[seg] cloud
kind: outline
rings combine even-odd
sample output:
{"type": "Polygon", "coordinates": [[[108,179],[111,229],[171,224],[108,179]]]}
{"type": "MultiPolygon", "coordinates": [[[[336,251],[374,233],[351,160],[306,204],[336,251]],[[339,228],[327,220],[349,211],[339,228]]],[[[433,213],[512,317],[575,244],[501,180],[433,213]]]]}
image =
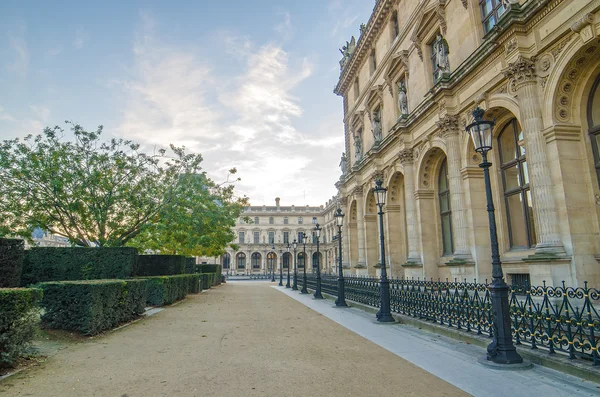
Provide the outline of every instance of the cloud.
{"type": "Polygon", "coordinates": [[[73,46],[78,50],[83,48],[86,42],[89,38],[89,36],[87,32],[81,27],[77,27],[75,33],[75,37],[73,42],[73,46]]]}
{"type": "Polygon", "coordinates": [[[14,117],[12,115],[5,111],[3,107],[1,105],[0,107],[0,122],[1,120],[6,121],[15,121],[14,117]]]}
{"type": "Polygon", "coordinates": [[[283,18],[283,21],[278,24],[274,27],[275,32],[284,40],[290,40],[293,35],[293,28],[291,20],[291,14],[287,11],[281,11],[280,14],[283,18]]]}
{"type": "MultiPolygon", "coordinates": [[[[204,158],[204,169],[217,181],[223,181],[228,169],[236,166],[242,182],[236,185],[238,193],[249,196],[253,204],[270,203],[277,195],[289,204],[303,205],[305,190],[308,203],[317,204],[328,198],[327,192],[335,190],[329,176],[338,172],[331,164],[325,167],[319,167],[320,159],[330,156],[332,147],[343,147],[343,131],[338,131],[340,122],[326,121],[323,128],[308,132],[302,129],[302,117],[306,116],[300,100],[293,92],[313,75],[314,65],[310,58],[293,56],[282,44],[272,41],[257,43],[246,37],[223,31],[212,35],[224,57],[207,47],[206,40],[197,45],[168,44],[161,40],[158,31],[160,24],[149,15],[143,13],[132,50],[135,60],[131,70],[132,78],[121,83],[126,98],[122,121],[118,129],[119,134],[148,145],[184,144],[191,151],[201,152],[204,158]],[[227,70],[223,72],[222,64],[227,64],[227,70]]],[[[290,22],[285,17],[281,30],[290,22]]]]}
{"type": "Polygon", "coordinates": [[[28,49],[27,41],[23,37],[10,35],[9,38],[9,42],[10,46],[14,52],[14,57],[13,62],[8,65],[8,69],[18,74],[22,77],[26,77],[28,73],[30,59],[30,55],[28,49]]]}

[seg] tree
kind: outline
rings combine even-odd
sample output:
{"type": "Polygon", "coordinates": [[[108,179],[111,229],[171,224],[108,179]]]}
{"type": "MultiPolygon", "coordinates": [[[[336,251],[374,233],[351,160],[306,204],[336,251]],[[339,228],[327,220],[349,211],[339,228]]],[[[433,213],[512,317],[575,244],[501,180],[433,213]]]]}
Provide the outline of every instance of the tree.
{"type": "Polygon", "coordinates": [[[207,178],[205,174],[188,174],[180,175],[173,200],[160,211],[155,222],[147,228],[128,244],[142,250],[150,250],[168,254],[176,254],[190,256],[203,256],[214,257],[224,254],[226,248],[235,238],[233,228],[248,202],[247,197],[239,198],[234,197],[234,186],[228,182],[230,176],[237,172],[235,168],[229,171],[227,182],[219,185],[207,178]]]}
{"type": "MultiPolygon", "coordinates": [[[[210,238],[223,239],[227,233],[223,230],[233,222],[226,217],[237,214],[232,199],[233,186],[219,187],[206,177],[201,168],[202,156],[198,154],[186,154],[184,149],[171,145],[169,151],[161,149],[151,155],[140,152],[140,145],[129,140],[115,139],[101,143],[102,126],[90,133],[78,125],[67,122],[75,138],[74,142],[64,140],[64,131],[61,127],[48,128],[40,135],[4,141],[0,146],[0,235],[18,235],[29,238],[33,229],[37,227],[68,238],[72,243],[82,246],[122,246],[147,230],[161,231],[157,224],[163,216],[175,217],[187,208],[205,208],[205,212],[187,218],[203,218],[193,222],[204,222],[215,231],[203,240],[209,247],[218,246],[210,238]],[[210,201],[219,198],[226,203],[216,217],[212,212],[216,205],[210,201]],[[204,184],[207,190],[194,188],[204,184]],[[201,176],[195,181],[188,176],[201,176]]],[[[192,219],[189,224],[179,223],[187,234],[192,231],[192,219]]]]}

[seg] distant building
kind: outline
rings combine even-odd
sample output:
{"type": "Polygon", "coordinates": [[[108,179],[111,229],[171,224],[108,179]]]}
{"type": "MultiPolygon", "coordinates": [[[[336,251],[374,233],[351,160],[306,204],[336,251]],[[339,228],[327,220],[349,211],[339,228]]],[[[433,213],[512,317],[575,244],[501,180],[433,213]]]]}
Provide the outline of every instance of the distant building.
{"type": "Polygon", "coordinates": [[[25,242],[26,248],[35,247],[71,247],[71,244],[68,239],[62,236],[55,235],[51,233],[45,231],[40,228],[35,228],[32,234],[33,244],[28,243],[27,241],[25,242]]]}

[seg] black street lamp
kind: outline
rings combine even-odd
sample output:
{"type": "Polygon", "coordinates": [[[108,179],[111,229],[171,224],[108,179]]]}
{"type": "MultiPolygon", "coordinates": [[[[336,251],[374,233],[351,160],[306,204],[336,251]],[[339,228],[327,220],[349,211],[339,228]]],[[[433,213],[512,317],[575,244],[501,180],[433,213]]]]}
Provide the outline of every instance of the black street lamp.
{"type": "Polygon", "coordinates": [[[307,286],[306,269],[307,264],[306,257],[306,245],[308,241],[308,237],[306,233],[302,232],[303,254],[303,285],[301,290],[301,294],[308,294],[307,286]]]}
{"type": "Polygon", "coordinates": [[[272,247],[271,258],[271,282],[275,282],[275,275],[274,271],[275,263],[275,247],[273,243],[272,247]]]}
{"type": "Polygon", "coordinates": [[[345,300],[345,291],[344,278],[342,264],[342,232],[344,213],[343,215],[342,211],[339,207],[334,215],[338,229],[338,297],[334,304],[338,307],[346,307],[348,306],[345,300]]]}
{"type": "Polygon", "coordinates": [[[499,253],[494,204],[491,189],[489,169],[491,164],[487,159],[487,154],[492,148],[492,132],[495,122],[483,120],[484,110],[478,107],[472,112],[475,121],[465,128],[471,137],[476,151],[482,154],[482,162],[479,166],[483,169],[487,202],[487,207],[490,231],[492,266],[492,283],[487,287],[490,292],[493,316],[493,341],[487,346],[487,360],[502,364],[513,364],[522,363],[523,359],[517,352],[512,340],[511,322],[508,297],[509,287],[503,279],[503,273],[499,253]]]}
{"type": "Polygon", "coordinates": [[[380,259],[381,270],[380,285],[380,308],[376,316],[378,322],[385,323],[390,323],[395,321],[391,314],[390,307],[390,302],[389,281],[387,277],[387,273],[385,255],[384,237],[383,216],[383,207],[385,203],[387,189],[382,187],[382,180],[378,177],[376,181],[376,186],[373,190],[377,204],[379,209],[378,213],[379,217],[380,251],[381,258],[380,259]]]}
{"type": "Polygon", "coordinates": [[[296,255],[297,247],[297,243],[296,239],[294,239],[292,244],[294,253],[294,273],[293,277],[292,290],[298,290],[297,283],[297,253],[296,255]]]}
{"type": "Polygon", "coordinates": [[[288,241],[287,248],[286,246],[288,255],[286,256],[287,260],[287,279],[286,288],[290,288],[290,267],[291,265],[289,259],[289,254],[291,246],[290,245],[288,241]]]}
{"type": "Polygon", "coordinates": [[[264,259],[264,267],[263,271],[265,279],[267,275],[267,265],[268,267],[267,258],[267,252],[268,245],[266,244],[265,243],[263,247],[264,259]]]}
{"type": "Polygon", "coordinates": [[[319,247],[320,233],[322,229],[319,225],[316,218],[317,217],[313,218],[313,223],[315,224],[316,244],[317,251],[316,260],[316,286],[314,294],[314,299],[323,299],[321,292],[321,280],[319,251],[319,247]]]}
{"type": "Polygon", "coordinates": [[[284,250],[280,249],[280,275],[279,286],[283,286],[282,279],[283,281],[283,251],[284,250]]]}

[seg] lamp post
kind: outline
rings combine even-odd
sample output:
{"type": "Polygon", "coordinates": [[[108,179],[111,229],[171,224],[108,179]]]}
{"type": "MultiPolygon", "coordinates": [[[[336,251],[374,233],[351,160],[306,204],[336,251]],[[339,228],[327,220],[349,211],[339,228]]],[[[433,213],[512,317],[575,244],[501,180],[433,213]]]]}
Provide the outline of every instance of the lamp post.
{"type": "Polygon", "coordinates": [[[381,267],[380,288],[380,308],[376,316],[378,322],[385,323],[395,322],[395,319],[391,316],[390,305],[389,282],[387,277],[387,273],[385,255],[384,237],[383,216],[383,207],[385,203],[387,189],[382,187],[382,180],[378,177],[376,181],[376,186],[373,190],[378,208],[379,221],[380,247],[380,263],[381,267]]]}
{"type": "Polygon", "coordinates": [[[297,253],[296,255],[297,247],[297,243],[296,239],[294,239],[292,244],[294,253],[294,273],[293,277],[292,290],[298,290],[297,283],[297,253]]]}
{"type": "Polygon", "coordinates": [[[274,268],[275,264],[274,262],[275,260],[274,255],[275,257],[275,247],[273,243],[272,247],[271,258],[271,282],[275,282],[276,281],[275,278],[274,268]]]}
{"type": "Polygon", "coordinates": [[[493,316],[493,340],[487,348],[487,360],[502,364],[513,364],[522,363],[523,359],[517,352],[512,341],[511,323],[508,298],[509,288],[503,278],[503,273],[499,253],[494,204],[491,189],[489,169],[491,165],[487,158],[487,154],[492,148],[492,133],[495,122],[483,120],[484,110],[478,107],[472,112],[475,121],[465,128],[471,137],[476,151],[482,155],[482,162],[479,166],[483,169],[487,202],[487,207],[490,231],[492,266],[492,283],[487,287],[490,292],[493,316]]]}
{"type": "Polygon", "coordinates": [[[290,245],[288,241],[287,248],[286,246],[287,250],[288,256],[285,257],[288,258],[287,269],[287,282],[285,287],[288,288],[290,288],[290,267],[289,254],[291,246],[290,245]]]}
{"type": "Polygon", "coordinates": [[[302,232],[303,252],[303,285],[301,290],[301,294],[308,294],[307,286],[306,269],[306,244],[308,240],[308,237],[305,232],[302,232]]]}
{"type": "Polygon", "coordinates": [[[342,211],[339,207],[334,215],[338,229],[338,297],[334,304],[338,307],[346,307],[348,306],[345,300],[345,289],[343,272],[342,263],[342,230],[344,214],[343,215],[342,211]]]}
{"type": "Polygon", "coordinates": [[[266,278],[267,272],[267,248],[268,248],[267,244],[264,244],[263,248],[264,258],[264,268],[263,270],[265,278],[266,278]]]}
{"type": "Polygon", "coordinates": [[[283,281],[283,251],[284,250],[280,249],[280,275],[279,286],[283,286],[282,279],[283,281]]]}
{"type": "Polygon", "coordinates": [[[319,225],[316,218],[317,217],[313,218],[313,223],[315,224],[316,244],[317,249],[316,262],[316,286],[314,294],[314,299],[323,299],[321,292],[321,280],[319,251],[319,247],[320,233],[322,229],[319,225]]]}

